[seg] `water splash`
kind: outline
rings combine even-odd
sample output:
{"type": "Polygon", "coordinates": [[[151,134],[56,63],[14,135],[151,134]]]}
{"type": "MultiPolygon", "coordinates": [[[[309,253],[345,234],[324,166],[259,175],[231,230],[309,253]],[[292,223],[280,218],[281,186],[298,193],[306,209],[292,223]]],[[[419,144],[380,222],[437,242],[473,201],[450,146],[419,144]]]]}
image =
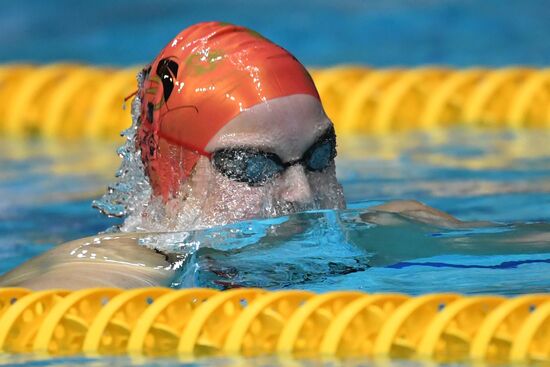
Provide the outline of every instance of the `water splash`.
{"type": "MultiPolygon", "coordinates": [[[[141,120],[141,99],[137,93],[131,104],[132,125],[121,133],[125,140],[124,144],[117,149],[117,154],[122,160],[121,164],[115,175],[116,181],[107,187],[107,192],[98,200],[93,201],[92,206],[97,209],[103,214],[112,217],[124,218],[123,224],[109,228],[104,232],[158,232],[191,229],[197,212],[189,209],[173,216],[166,212],[167,208],[160,197],[152,195],[153,190],[148,178],[145,173],[145,169],[142,161],[141,152],[136,143],[136,136],[141,120]]],[[[145,74],[141,70],[136,77],[139,89],[143,87],[145,74]]]]}
{"type": "MultiPolygon", "coordinates": [[[[143,212],[148,204],[151,193],[151,187],[147,177],[144,175],[144,168],[141,159],[141,152],[136,148],[135,139],[140,120],[140,112],[141,100],[137,95],[132,102],[131,114],[132,116],[132,125],[120,134],[125,138],[125,143],[117,149],[117,153],[122,160],[121,164],[115,175],[117,179],[115,183],[108,186],[107,191],[101,199],[93,201],[92,206],[107,216],[122,217],[132,216],[135,213],[139,213],[143,212]]],[[[142,87],[144,78],[143,72],[140,71],[137,76],[137,81],[140,88],[142,87]]]]}

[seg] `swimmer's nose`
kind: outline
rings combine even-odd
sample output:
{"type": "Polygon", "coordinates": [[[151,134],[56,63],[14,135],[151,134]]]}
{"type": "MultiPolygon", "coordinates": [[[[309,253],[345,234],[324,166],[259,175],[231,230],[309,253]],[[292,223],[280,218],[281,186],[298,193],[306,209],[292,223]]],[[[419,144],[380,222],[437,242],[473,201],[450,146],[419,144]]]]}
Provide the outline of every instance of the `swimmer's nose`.
{"type": "Polygon", "coordinates": [[[301,165],[295,165],[288,168],[282,177],[283,181],[283,185],[281,193],[281,198],[287,202],[304,204],[311,202],[313,198],[310,185],[303,166],[301,165]]]}

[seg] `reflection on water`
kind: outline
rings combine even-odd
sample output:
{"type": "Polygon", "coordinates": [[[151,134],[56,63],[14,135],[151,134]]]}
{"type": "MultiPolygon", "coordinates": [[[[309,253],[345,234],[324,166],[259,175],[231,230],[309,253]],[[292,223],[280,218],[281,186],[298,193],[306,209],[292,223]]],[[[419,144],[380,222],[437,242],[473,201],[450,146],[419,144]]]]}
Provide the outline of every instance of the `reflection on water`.
{"type": "Polygon", "coordinates": [[[536,220],[547,221],[550,216],[550,146],[550,131],[519,131],[455,129],[428,133],[414,133],[340,139],[339,152],[344,159],[339,162],[338,171],[348,202],[367,200],[417,199],[466,220],[482,220],[520,222],[536,220]]]}
{"type": "Polygon", "coordinates": [[[96,141],[90,142],[81,142],[57,140],[13,140],[1,139],[0,144],[0,195],[0,209],[8,210],[23,206],[47,203],[55,203],[81,199],[89,199],[100,194],[104,189],[104,185],[113,175],[119,162],[115,152],[117,143],[96,141]]]}
{"type": "MultiPolygon", "coordinates": [[[[204,366],[213,367],[225,367],[229,366],[248,367],[271,367],[275,366],[286,367],[385,367],[423,367],[450,366],[450,364],[441,364],[429,361],[373,359],[364,358],[339,360],[335,359],[315,359],[303,360],[274,356],[252,357],[247,358],[241,357],[219,357],[197,358],[186,357],[176,358],[154,358],[154,359],[135,357],[86,357],[82,356],[53,358],[29,354],[25,355],[2,355],[0,359],[0,365],[19,366],[44,366],[71,367],[76,365],[80,366],[97,367],[153,366],[166,367],[177,366],[200,367],[204,366]]],[[[454,362],[452,366],[459,367],[473,366],[471,362],[454,362]]],[[[475,367],[490,367],[496,365],[475,361],[475,367]]]]}
{"type": "MultiPolygon", "coordinates": [[[[476,169],[509,168],[518,160],[529,160],[547,158],[550,154],[550,148],[546,143],[550,135],[549,130],[497,130],[466,128],[452,128],[450,129],[433,129],[429,132],[416,132],[356,137],[344,136],[339,137],[339,150],[351,159],[364,159],[365,157],[389,160],[402,159],[404,151],[410,154],[411,161],[418,160],[433,166],[476,169]]],[[[550,169],[550,161],[539,161],[538,168],[550,169]]],[[[533,169],[538,167],[522,167],[526,169],[533,169]]]]}

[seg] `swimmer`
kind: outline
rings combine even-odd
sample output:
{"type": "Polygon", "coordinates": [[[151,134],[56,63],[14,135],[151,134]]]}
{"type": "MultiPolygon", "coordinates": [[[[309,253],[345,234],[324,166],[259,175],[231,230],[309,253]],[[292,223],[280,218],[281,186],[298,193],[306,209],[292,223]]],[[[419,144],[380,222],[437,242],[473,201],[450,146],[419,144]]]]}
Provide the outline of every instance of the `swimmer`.
{"type": "MultiPolygon", "coordinates": [[[[57,288],[75,289],[98,286],[109,286],[126,288],[170,285],[177,271],[174,264],[183,259],[138,244],[139,239],[156,231],[193,229],[225,224],[258,217],[273,217],[311,209],[345,209],[344,194],[335,174],[336,138],[332,123],[326,115],[314,84],[307,70],[287,51],[255,32],[240,26],[216,22],[195,24],[178,34],[140,74],[138,90],[134,103],[137,112],[134,116],[135,140],[131,142],[141,156],[142,169],[150,186],[143,212],[130,214],[122,228],[123,232],[99,235],[66,243],[31,260],[0,277],[0,287],[14,286],[34,289],[57,288]]],[[[451,216],[414,201],[396,201],[373,208],[373,213],[387,212],[396,213],[421,221],[449,226],[460,226],[461,222],[451,216]]],[[[384,221],[384,215],[369,219],[384,221]]]]}

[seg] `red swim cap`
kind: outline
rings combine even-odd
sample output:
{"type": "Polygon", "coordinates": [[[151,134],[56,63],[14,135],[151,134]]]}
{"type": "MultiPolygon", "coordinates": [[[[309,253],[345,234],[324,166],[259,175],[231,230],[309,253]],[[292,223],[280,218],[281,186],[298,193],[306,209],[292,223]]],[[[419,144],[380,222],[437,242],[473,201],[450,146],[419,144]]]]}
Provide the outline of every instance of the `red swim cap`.
{"type": "Polygon", "coordinates": [[[208,22],[194,25],[182,31],[162,50],[154,61],[144,71],[144,82],[139,94],[141,101],[141,120],[138,130],[137,141],[145,168],[155,194],[162,195],[165,200],[175,196],[183,180],[187,178],[201,155],[210,156],[204,149],[215,134],[229,121],[248,108],[271,99],[296,94],[307,94],[319,98],[316,88],[307,70],[288,52],[255,32],[243,27],[219,22],[208,22]]]}

